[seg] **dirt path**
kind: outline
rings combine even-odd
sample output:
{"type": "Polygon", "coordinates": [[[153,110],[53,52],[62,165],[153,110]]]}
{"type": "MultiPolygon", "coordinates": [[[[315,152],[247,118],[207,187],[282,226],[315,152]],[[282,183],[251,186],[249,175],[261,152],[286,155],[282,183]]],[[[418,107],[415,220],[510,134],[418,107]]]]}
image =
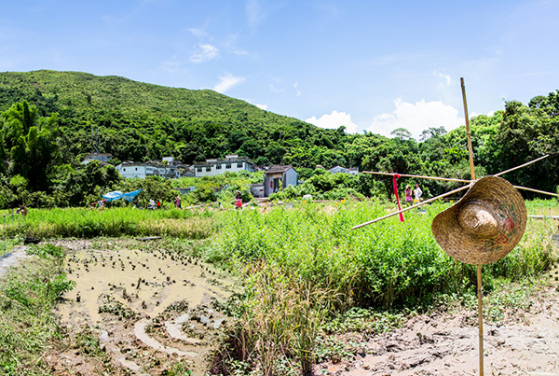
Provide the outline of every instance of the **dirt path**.
{"type": "MultiPolygon", "coordinates": [[[[378,336],[367,341],[360,355],[353,361],[334,364],[330,362],[318,365],[315,369],[316,374],[359,376],[448,375],[479,375],[479,341],[477,321],[477,312],[463,312],[451,314],[447,313],[415,317],[407,321],[403,328],[389,334],[378,336]]],[[[484,375],[506,375],[559,376],[559,294],[554,284],[532,297],[532,304],[528,312],[510,312],[500,324],[484,323],[484,375]]]]}
{"type": "Polygon", "coordinates": [[[0,256],[0,278],[14,265],[18,263],[21,260],[27,257],[26,251],[26,246],[15,246],[11,251],[4,254],[0,256]]]}

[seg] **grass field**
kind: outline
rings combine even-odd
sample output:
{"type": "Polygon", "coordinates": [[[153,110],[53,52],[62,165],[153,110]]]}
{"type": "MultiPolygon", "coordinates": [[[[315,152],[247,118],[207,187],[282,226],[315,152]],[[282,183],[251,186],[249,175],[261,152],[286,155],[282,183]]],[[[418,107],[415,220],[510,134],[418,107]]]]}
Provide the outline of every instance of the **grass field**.
{"type": "MultiPolygon", "coordinates": [[[[356,230],[350,230],[353,226],[387,214],[387,205],[371,201],[316,203],[298,201],[290,205],[221,211],[205,209],[187,210],[157,210],[110,209],[102,211],[77,209],[59,210],[30,210],[25,223],[25,235],[44,238],[75,238],[148,236],[159,235],[175,241],[165,243],[171,248],[191,240],[204,240],[197,243],[195,254],[238,275],[244,286],[244,292],[226,305],[230,313],[237,318],[223,351],[221,368],[224,373],[243,374],[240,370],[259,369],[264,375],[307,372],[318,357],[327,357],[333,351],[324,334],[346,329],[347,325],[371,331],[386,330],[398,324],[402,312],[431,309],[442,304],[471,304],[475,302],[476,266],[461,264],[447,255],[434,240],[430,228],[433,217],[451,204],[438,203],[405,214],[405,222],[401,223],[396,217],[356,230]]],[[[555,220],[529,220],[526,232],[521,242],[510,254],[498,262],[483,267],[484,293],[489,296],[511,283],[524,283],[538,280],[549,267],[554,257],[550,237],[557,230],[555,220]]],[[[556,200],[526,202],[529,214],[554,215],[559,212],[556,200]]],[[[22,303],[5,288],[2,297],[4,314],[22,303]]],[[[521,304],[525,290],[520,289],[507,298],[506,304],[521,304]]],[[[47,337],[57,331],[49,322],[41,325],[47,337]]],[[[7,348],[15,344],[8,341],[0,345],[7,348]]],[[[35,278],[23,272],[18,278],[35,278]]],[[[6,234],[11,230],[8,223],[3,228],[6,234]]],[[[35,345],[39,352],[43,344],[35,345]]]]}

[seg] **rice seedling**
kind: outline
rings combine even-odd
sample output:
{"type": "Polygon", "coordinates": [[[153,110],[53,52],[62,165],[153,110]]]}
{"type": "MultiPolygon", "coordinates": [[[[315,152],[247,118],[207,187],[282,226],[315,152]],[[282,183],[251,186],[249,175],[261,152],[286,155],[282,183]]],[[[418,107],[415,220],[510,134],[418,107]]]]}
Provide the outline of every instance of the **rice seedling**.
{"type": "Polygon", "coordinates": [[[73,209],[30,210],[26,218],[26,235],[30,237],[45,238],[63,238],[72,237],[81,238],[135,236],[168,236],[191,239],[203,239],[209,237],[215,232],[213,214],[209,211],[202,213],[172,209],[168,210],[138,210],[130,208],[112,208],[104,210],[73,209]]]}

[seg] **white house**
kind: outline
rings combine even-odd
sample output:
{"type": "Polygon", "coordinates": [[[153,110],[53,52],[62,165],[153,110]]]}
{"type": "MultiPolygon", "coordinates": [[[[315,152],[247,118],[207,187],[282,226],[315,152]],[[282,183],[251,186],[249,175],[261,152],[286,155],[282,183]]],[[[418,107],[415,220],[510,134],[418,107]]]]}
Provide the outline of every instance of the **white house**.
{"type": "Polygon", "coordinates": [[[168,164],[166,167],[157,161],[147,162],[131,162],[127,161],[120,164],[115,167],[123,178],[140,178],[144,179],[148,176],[158,176],[170,178],[179,178],[185,176],[195,176],[192,170],[188,165],[176,164],[168,164]]]}
{"type": "MultiPolygon", "coordinates": [[[[139,178],[144,179],[148,176],[160,175],[160,171],[159,167],[150,162],[140,163],[142,162],[131,162],[127,161],[120,164],[115,167],[120,174],[124,178],[139,178]]],[[[164,175],[164,168],[162,175],[164,175]]]]}
{"type": "Polygon", "coordinates": [[[85,165],[87,164],[93,160],[95,160],[106,163],[111,159],[113,158],[112,154],[108,153],[93,153],[85,155],[84,159],[81,163],[85,165]]]}
{"type": "Polygon", "coordinates": [[[200,163],[194,163],[192,167],[193,167],[196,177],[211,176],[219,175],[227,172],[236,172],[245,171],[254,172],[256,171],[256,167],[249,158],[244,157],[240,157],[237,155],[226,155],[226,157],[222,159],[208,159],[204,162],[200,163]]]}
{"type": "Polygon", "coordinates": [[[349,169],[338,165],[328,170],[331,173],[344,173],[353,175],[357,175],[359,171],[359,169],[357,168],[349,168],[349,169]]]}
{"type": "Polygon", "coordinates": [[[287,187],[291,185],[297,186],[298,182],[298,175],[291,165],[283,166],[278,165],[272,167],[265,172],[264,181],[264,196],[267,197],[272,193],[278,192],[279,190],[287,187]]]}

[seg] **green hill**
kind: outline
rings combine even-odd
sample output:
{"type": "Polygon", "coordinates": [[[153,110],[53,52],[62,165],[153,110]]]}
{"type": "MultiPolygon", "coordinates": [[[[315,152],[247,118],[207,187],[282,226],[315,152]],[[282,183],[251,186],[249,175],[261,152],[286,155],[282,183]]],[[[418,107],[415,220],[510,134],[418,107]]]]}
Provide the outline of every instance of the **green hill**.
{"type": "MultiPolygon", "coordinates": [[[[465,127],[447,133],[443,127],[426,129],[418,143],[406,129],[397,129],[390,138],[370,133],[355,135],[345,133],[344,129],[322,129],[300,120],[265,111],[249,103],[208,90],[193,90],[157,86],[114,76],[101,77],[79,72],[57,72],[44,70],[24,73],[0,72],[0,187],[6,186],[15,194],[20,190],[53,192],[60,189],[63,179],[70,187],[74,174],[62,172],[66,168],[78,171],[82,155],[94,151],[94,146],[101,152],[114,154],[115,160],[147,161],[169,156],[186,163],[233,154],[248,156],[260,166],[275,164],[292,164],[300,173],[302,179],[309,179],[318,163],[327,169],[339,165],[365,170],[460,178],[469,178],[469,169],[465,127]]],[[[504,111],[498,111],[492,116],[479,116],[472,120],[472,138],[477,176],[496,173],[527,162],[547,153],[552,155],[546,160],[509,174],[505,178],[516,184],[554,192],[559,182],[559,121],[559,92],[533,98],[527,106],[515,101],[506,102],[504,111]]],[[[447,191],[456,186],[445,182],[419,180],[427,197],[447,191]]],[[[376,194],[371,183],[360,179],[352,184],[366,196],[376,194]]],[[[317,190],[327,191],[341,184],[335,180],[315,181],[317,190]]],[[[392,191],[392,181],[388,178],[374,178],[383,182],[388,196],[392,191]]]]}
{"type": "Polygon", "coordinates": [[[24,73],[0,73],[0,111],[4,111],[14,104],[24,100],[38,107],[41,115],[46,116],[56,112],[67,139],[65,155],[74,156],[93,151],[92,134],[98,141],[100,151],[112,154],[120,160],[144,161],[172,155],[186,163],[213,157],[221,157],[227,154],[238,153],[252,158],[261,164],[282,163],[284,155],[295,146],[301,146],[308,150],[313,146],[324,146],[332,149],[341,136],[339,132],[321,129],[297,119],[279,115],[263,110],[246,102],[226,96],[210,90],[193,90],[165,87],[133,81],[122,77],[110,76],[101,77],[79,72],[59,72],[42,70],[24,73]]]}

